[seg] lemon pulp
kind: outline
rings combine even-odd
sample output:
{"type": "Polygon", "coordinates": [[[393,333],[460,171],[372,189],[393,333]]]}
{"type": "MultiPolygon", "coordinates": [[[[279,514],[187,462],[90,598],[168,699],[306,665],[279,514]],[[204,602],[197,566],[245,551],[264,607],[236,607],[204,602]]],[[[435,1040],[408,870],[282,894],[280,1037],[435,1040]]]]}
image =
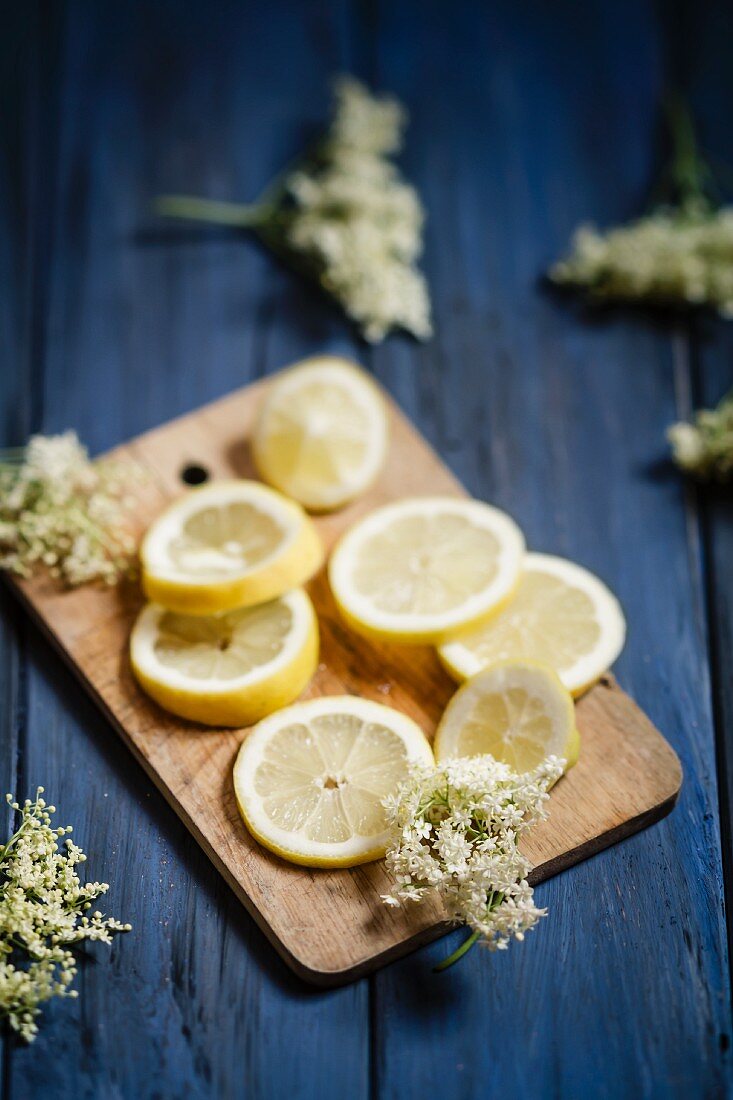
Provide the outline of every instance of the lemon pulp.
{"type": "Polygon", "coordinates": [[[153,645],[156,658],[161,666],[178,670],[181,674],[195,679],[224,681],[236,679],[275,660],[282,652],[285,641],[293,625],[293,612],[285,601],[276,601],[252,608],[228,613],[215,617],[196,617],[167,612],[159,619],[157,636],[153,645]]]}
{"type": "Polygon", "coordinates": [[[266,481],[314,511],[325,511],[340,507],[360,493],[373,481],[385,459],[388,430],[384,401],[375,384],[355,365],[334,356],[308,360],[288,369],[272,383],[260,414],[253,438],[253,451],[259,470],[266,481]]]}
{"type": "Polygon", "coordinates": [[[452,757],[466,757],[489,754],[520,773],[534,769],[550,755],[564,758],[569,768],[578,758],[579,742],[572,698],[551,668],[530,662],[501,662],[483,670],[463,685],[449,703],[438,727],[435,746],[436,757],[439,761],[452,757]]]}
{"type": "Polygon", "coordinates": [[[182,572],[195,576],[227,577],[255,567],[267,559],[290,534],[284,525],[250,503],[236,501],[205,507],[188,517],[181,526],[180,532],[171,539],[167,552],[172,564],[182,572]]]}
{"type": "Polygon", "coordinates": [[[576,694],[592,683],[614,662],[624,644],[625,624],[619,604],[603,583],[591,573],[569,561],[544,554],[527,554],[519,584],[511,600],[488,622],[459,636],[438,650],[443,662],[457,679],[464,679],[495,661],[530,659],[546,664],[555,669],[566,687],[576,694]]]}
{"type": "Polygon", "coordinates": [[[307,581],[323,562],[323,548],[313,523],[299,505],[260,483],[246,480],[216,482],[188,493],[168,507],[149,528],[141,548],[143,590],[150,600],[173,611],[189,615],[210,615],[255,605],[279,596],[307,581]]]}
{"type": "Polygon", "coordinates": [[[411,760],[432,761],[432,753],[423,733],[407,716],[368,700],[348,696],[327,697],[296,705],[265,720],[245,740],[235,767],[235,789],[247,827],[260,842],[286,859],[315,866],[348,866],[381,856],[386,842],[386,819],[382,801],[406,775],[411,760]]]}
{"type": "Polygon", "coordinates": [[[456,498],[409,498],[376,510],[349,530],[336,547],[329,566],[331,586],[340,609],[353,628],[362,633],[409,642],[440,641],[487,617],[510,595],[518,578],[524,547],[521,532],[507,515],[483,503],[456,498]]]}
{"type": "Polygon", "coordinates": [[[145,691],[170,713],[209,725],[245,726],[294,701],[314,674],[318,651],[318,627],[311,601],[303,590],[295,590],[275,600],[215,616],[187,616],[150,603],[140,613],[131,637],[131,658],[134,674],[145,691]]]}

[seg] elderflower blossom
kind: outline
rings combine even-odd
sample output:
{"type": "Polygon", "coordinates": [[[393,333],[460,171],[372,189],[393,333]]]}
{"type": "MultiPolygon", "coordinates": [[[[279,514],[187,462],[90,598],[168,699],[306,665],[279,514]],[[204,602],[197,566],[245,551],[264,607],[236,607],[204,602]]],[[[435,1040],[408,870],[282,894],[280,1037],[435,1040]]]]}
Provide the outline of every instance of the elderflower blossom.
{"type": "Polygon", "coordinates": [[[667,436],[672,448],[674,461],[682,468],[700,477],[725,481],[733,476],[733,392],[721,400],[714,409],[703,409],[696,412],[692,423],[677,422],[668,429],[667,436]]]}
{"type": "Polygon", "coordinates": [[[369,341],[379,342],[392,327],[402,327],[422,339],[431,335],[430,309],[426,283],[415,264],[421,253],[424,212],[416,192],[402,177],[388,156],[400,150],[407,114],[395,99],[373,97],[358,81],[343,77],[335,83],[335,109],[333,123],[314,163],[292,173],[285,184],[296,206],[287,233],[288,244],[317,264],[321,285],[338,300],[369,341]]]}
{"type": "Polygon", "coordinates": [[[115,933],[129,931],[132,926],[104,916],[97,910],[90,912],[94,900],[109,889],[107,883],[89,882],[82,885],[75,868],[87,860],[83,851],[68,838],[60,847],[59,839],[72,831],[71,827],[52,828],[50,820],[55,808],[42,799],[43,788],[39,786],[34,803],[29,798],[21,805],[10,795],[6,796],[11,809],[22,814],[19,827],[0,851],[0,1014],[28,1043],[36,1037],[41,1005],[54,996],[78,997],[77,991],[69,988],[78,970],[71,947],[85,940],[110,943],[115,933]]]}
{"type": "Polygon", "coordinates": [[[589,226],[580,227],[574,235],[572,253],[551,269],[550,278],[556,283],[585,289],[591,298],[598,301],[643,301],[664,306],[687,305],[710,305],[726,318],[733,318],[733,206],[711,212],[701,204],[683,211],[665,208],[624,226],[602,233],[589,226]]]}
{"type": "Polygon", "coordinates": [[[517,845],[529,827],[545,818],[549,787],[561,776],[564,762],[552,756],[530,773],[517,775],[505,764],[487,755],[449,760],[438,767],[414,766],[408,779],[384,803],[392,831],[386,857],[387,868],[395,879],[395,890],[382,898],[387,905],[396,906],[438,895],[450,920],[468,925],[491,950],[506,948],[512,937],[520,941],[546,911],[533,905],[533,892],[526,878],[532,867],[517,845]]]}
{"type": "Polygon", "coordinates": [[[369,342],[380,342],[391,329],[402,328],[422,340],[432,335],[429,295],[426,282],[417,265],[423,246],[424,211],[416,190],[405,181],[391,157],[400,151],[408,114],[397,100],[388,96],[374,97],[360,82],[344,76],[334,82],[334,107],[332,121],[322,140],[293,167],[271,183],[254,204],[228,203],[182,195],[161,196],[155,204],[160,214],[253,230],[270,249],[301,272],[316,280],[341,306],[369,342]]]}
{"type": "Polygon", "coordinates": [[[55,437],[33,436],[24,451],[17,455],[0,456],[0,567],[27,578],[39,564],[71,586],[97,580],[113,583],[130,567],[135,541],[123,525],[124,514],[133,505],[127,494],[131,470],[113,462],[91,462],[75,432],[68,431],[55,437]]]}

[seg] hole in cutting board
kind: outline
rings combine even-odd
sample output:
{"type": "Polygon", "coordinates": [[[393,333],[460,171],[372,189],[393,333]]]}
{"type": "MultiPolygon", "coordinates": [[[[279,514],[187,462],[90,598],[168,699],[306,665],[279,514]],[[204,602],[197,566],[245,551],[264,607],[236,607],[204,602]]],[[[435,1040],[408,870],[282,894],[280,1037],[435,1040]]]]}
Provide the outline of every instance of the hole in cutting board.
{"type": "Polygon", "coordinates": [[[210,474],[207,468],[198,464],[193,463],[185,465],[180,472],[180,479],[186,484],[193,486],[202,484],[209,480],[210,474]]]}

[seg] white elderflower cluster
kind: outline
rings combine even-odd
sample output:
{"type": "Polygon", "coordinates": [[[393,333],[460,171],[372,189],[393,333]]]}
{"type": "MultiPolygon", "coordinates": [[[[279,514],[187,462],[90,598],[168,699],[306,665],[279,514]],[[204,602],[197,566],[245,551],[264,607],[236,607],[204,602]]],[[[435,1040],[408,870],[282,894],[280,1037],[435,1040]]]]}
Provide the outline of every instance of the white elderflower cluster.
{"type": "Polygon", "coordinates": [[[131,926],[103,916],[99,911],[89,912],[95,899],[108,890],[107,883],[91,882],[82,885],[75,868],[87,859],[82,850],[68,839],[60,847],[59,839],[72,831],[71,827],[53,828],[50,821],[56,807],[46,805],[39,786],[35,801],[27,799],[22,806],[7,794],[8,805],[22,815],[19,827],[0,851],[0,1014],[28,1043],[35,1038],[42,1004],[54,996],[76,997],[78,992],[69,988],[78,970],[70,947],[86,939],[110,944],[115,933],[131,930],[131,926]]]}
{"type": "Polygon", "coordinates": [[[314,160],[291,174],[285,184],[295,206],[287,228],[287,244],[314,264],[322,286],[337,299],[368,340],[377,343],[393,328],[402,328],[423,339],[431,335],[430,306],[426,282],[415,265],[421,253],[424,212],[416,191],[405,182],[388,156],[400,149],[407,114],[395,99],[372,97],[362,85],[350,78],[341,78],[335,85],[335,111],[332,125],[314,160]]]}
{"type": "Polygon", "coordinates": [[[530,826],[544,818],[549,787],[561,776],[564,762],[552,756],[532,773],[517,775],[506,765],[489,756],[453,759],[435,768],[421,766],[413,769],[408,780],[384,803],[393,832],[386,856],[387,867],[397,883],[393,892],[382,899],[392,907],[438,895],[452,921],[467,924],[489,949],[506,949],[511,938],[521,940],[546,911],[535,906],[527,877],[531,867],[517,845],[530,826]]]}
{"type": "Polygon", "coordinates": [[[73,431],[50,437],[33,436],[24,450],[0,454],[0,568],[28,577],[37,566],[43,566],[70,586],[97,580],[113,583],[129,569],[136,542],[124,527],[125,515],[134,502],[127,495],[133,471],[111,462],[93,462],[73,431]]]}
{"type": "Polygon", "coordinates": [[[721,400],[714,409],[703,409],[696,412],[692,423],[679,422],[669,427],[667,436],[672,448],[673,457],[677,465],[701,478],[725,481],[733,476],[733,392],[721,400]]]}
{"type": "Polygon", "coordinates": [[[366,156],[384,156],[398,152],[402,145],[402,135],[408,119],[406,110],[393,96],[374,97],[358,80],[348,76],[336,77],[333,83],[334,97],[334,114],[327,140],[342,155],[350,148],[354,153],[366,156]]]}
{"type": "Polygon", "coordinates": [[[683,209],[663,209],[627,225],[601,233],[589,226],[579,228],[574,235],[572,253],[550,270],[550,277],[555,283],[574,286],[585,290],[596,301],[644,301],[665,306],[688,305],[709,305],[726,317],[733,317],[733,207],[724,207],[712,213],[704,204],[683,209]]]}
{"type": "Polygon", "coordinates": [[[401,328],[424,340],[432,334],[430,303],[426,281],[417,266],[423,244],[424,211],[416,191],[404,179],[390,157],[400,151],[408,114],[397,100],[388,96],[375,97],[357,80],[345,76],[335,80],[333,116],[329,128],[315,149],[300,158],[297,165],[272,181],[258,201],[250,204],[224,202],[184,195],[162,195],[155,204],[160,215],[252,230],[272,250],[299,272],[317,280],[354,321],[367,341],[380,342],[391,329],[401,328]]]}

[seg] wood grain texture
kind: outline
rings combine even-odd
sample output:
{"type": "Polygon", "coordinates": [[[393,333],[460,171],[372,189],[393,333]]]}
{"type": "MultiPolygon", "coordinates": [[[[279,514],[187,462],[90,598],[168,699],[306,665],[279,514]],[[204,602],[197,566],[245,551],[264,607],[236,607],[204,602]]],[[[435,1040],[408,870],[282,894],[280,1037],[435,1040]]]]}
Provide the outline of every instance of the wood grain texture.
{"type": "MultiPolygon", "coordinates": [[[[444,930],[436,906],[415,907],[395,914],[380,901],[391,883],[380,862],[350,871],[309,871],[278,859],[254,842],[240,820],[232,784],[232,766],[245,731],[210,731],[170,716],[148,700],[135,682],[128,663],[128,638],[142,600],[135,584],[112,590],[88,586],[69,592],[42,574],[15,587],[197,840],[295,972],[316,984],[333,985],[356,979],[444,930]]],[[[552,793],[550,820],[534,831],[525,847],[537,883],[658,819],[672,808],[680,788],[681,770],[673,750],[609,677],[582,699],[577,714],[583,742],[580,762],[552,793]]],[[[368,697],[405,712],[431,736],[455,687],[431,648],[373,644],[352,634],[338,616],[323,569],[309,587],[319,618],[321,638],[320,666],[304,698],[346,693],[368,697]]],[[[165,504],[181,495],[181,472],[193,462],[217,478],[255,476],[248,443],[267,383],[260,383],[144,435],[113,452],[113,458],[130,463],[132,483],[139,476],[143,482],[134,514],[139,534],[165,504]]],[[[383,471],[368,492],[343,510],[315,520],[327,551],[356,518],[387,502],[406,496],[461,493],[460,485],[394,405],[390,408],[390,450],[383,471]]]]}
{"type": "Polygon", "coordinates": [[[728,336],[716,320],[670,339],[668,327],[631,311],[595,318],[543,292],[537,279],[582,219],[610,226],[641,211],[660,160],[658,103],[665,86],[680,84],[680,66],[664,57],[671,30],[682,42],[685,80],[701,118],[705,146],[729,162],[731,142],[729,13],[712,2],[576,4],[313,0],[132,0],[120,6],[29,0],[4,11],[0,253],[8,259],[0,284],[0,424],[4,444],[21,442],[29,431],[76,428],[95,454],[307,354],[325,350],[357,357],[382,381],[468,489],[517,515],[534,549],[568,555],[600,574],[621,597],[630,625],[618,677],[672,742],[686,771],[679,806],[666,820],[537,887],[549,916],[520,949],[489,958],[476,952],[450,973],[433,977],[429,967],[459,942],[460,932],[348,987],[320,993],[293,978],[214,867],[12,598],[2,604],[11,699],[0,708],[0,747],[21,795],[44,782],[89,855],[89,873],[112,883],[105,909],[134,923],[134,933],[82,960],[79,1001],[51,1005],[34,1047],[6,1044],[0,1090],[6,1098],[195,1098],[404,1100],[440,1090],[445,1100],[723,1097],[731,1088],[730,1014],[710,672],[721,740],[731,729],[730,678],[724,646],[709,670],[710,623],[732,600],[725,501],[717,497],[709,528],[718,547],[713,571],[698,493],[685,491],[665,461],[664,428],[687,408],[683,383],[711,401],[730,384],[728,336]],[[375,350],[358,344],[336,310],[248,243],[221,232],[160,226],[148,216],[151,195],[181,189],[218,198],[251,198],[318,128],[326,107],[328,77],[344,69],[403,96],[412,114],[403,163],[427,204],[426,261],[437,321],[435,339],[422,347],[396,337],[375,350]]]}

